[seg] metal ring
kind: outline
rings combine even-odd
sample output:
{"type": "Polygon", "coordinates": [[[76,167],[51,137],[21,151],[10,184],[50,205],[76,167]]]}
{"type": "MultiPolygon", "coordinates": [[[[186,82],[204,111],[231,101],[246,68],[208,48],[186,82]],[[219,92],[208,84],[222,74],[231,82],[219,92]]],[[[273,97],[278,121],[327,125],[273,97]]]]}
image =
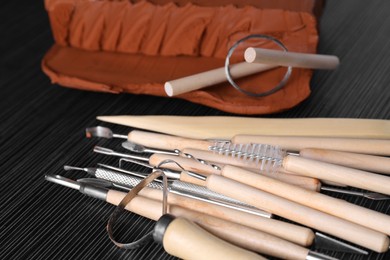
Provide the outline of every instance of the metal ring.
{"type": "Polygon", "coordinates": [[[226,77],[230,84],[237,90],[249,96],[256,97],[263,97],[274,93],[282,88],[287,82],[291,75],[292,70],[292,66],[288,66],[285,74],[283,78],[279,83],[279,84],[272,89],[261,93],[255,93],[247,91],[241,88],[236,84],[232,78],[229,65],[230,65],[230,59],[234,51],[238,46],[241,43],[249,39],[256,38],[260,38],[269,40],[275,43],[280,47],[286,52],[288,51],[284,44],[282,42],[275,38],[271,36],[260,34],[253,34],[248,36],[247,36],[237,41],[229,50],[225,60],[225,71],[226,77]]]}

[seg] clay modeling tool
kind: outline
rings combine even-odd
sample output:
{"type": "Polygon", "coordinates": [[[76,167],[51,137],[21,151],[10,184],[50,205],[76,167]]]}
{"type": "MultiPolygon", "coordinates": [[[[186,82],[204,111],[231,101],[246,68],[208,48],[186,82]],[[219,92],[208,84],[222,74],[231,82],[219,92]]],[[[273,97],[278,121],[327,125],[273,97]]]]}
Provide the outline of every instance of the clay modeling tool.
{"type": "Polygon", "coordinates": [[[244,57],[246,62],[251,63],[257,63],[271,65],[286,66],[290,66],[299,68],[320,69],[332,70],[337,68],[340,62],[338,57],[333,55],[309,54],[305,53],[289,52],[260,48],[256,48],[250,47],[245,50],[244,57]]]}
{"type": "MultiPolygon", "coordinates": [[[[354,148],[359,146],[361,140],[347,139],[336,139],[336,143],[332,142],[329,144],[329,139],[320,139],[314,139],[305,145],[306,147],[325,146],[329,149],[309,148],[305,148],[290,146],[288,142],[284,143],[279,141],[275,144],[281,146],[285,146],[293,151],[299,150],[299,154],[303,157],[364,170],[386,174],[390,174],[390,158],[380,156],[376,156],[347,152],[335,151],[336,148],[344,150],[349,146],[349,150],[353,150],[360,149],[362,152],[362,148],[354,148]]],[[[185,138],[136,130],[131,131],[128,135],[122,135],[114,134],[109,128],[98,126],[85,129],[87,137],[97,137],[110,138],[119,137],[128,140],[121,144],[125,148],[131,151],[139,153],[157,153],[175,155],[180,155],[182,149],[187,148],[191,148],[203,150],[209,150],[210,146],[215,146],[216,142],[209,140],[202,140],[185,138]]],[[[271,144],[283,137],[267,137],[263,143],[271,144]]],[[[299,144],[303,140],[307,140],[307,138],[302,139],[298,138],[293,142],[299,144]]],[[[370,145],[370,150],[374,150],[376,143],[370,145]]],[[[229,144],[229,141],[222,141],[218,144],[229,144]]],[[[247,143],[250,139],[245,139],[244,142],[247,143]]],[[[368,140],[363,140],[362,143],[363,145],[368,140]]],[[[232,140],[236,143],[236,137],[232,140]]],[[[383,150],[387,149],[384,146],[383,150]]]]}
{"type": "MultiPolygon", "coordinates": [[[[240,168],[228,165],[222,170],[221,176],[223,176],[256,188],[269,193],[317,210],[330,214],[349,221],[386,234],[390,235],[390,216],[385,214],[356,205],[343,200],[334,198],[317,192],[311,191],[292,185],[287,184],[240,168]]],[[[267,210],[266,208],[262,208],[263,210],[267,210]]]]}
{"type": "Polygon", "coordinates": [[[272,118],[259,118],[243,117],[221,116],[137,116],[123,115],[121,116],[98,116],[97,119],[106,122],[168,134],[190,138],[203,139],[230,139],[237,135],[260,135],[283,136],[304,136],[357,138],[386,139],[390,138],[390,120],[363,119],[341,118],[290,118],[286,119],[272,118]]]}
{"type": "Polygon", "coordinates": [[[238,146],[234,145],[228,145],[216,146],[209,148],[215,152],[192,149],[185,149],[184,152],[190,153],[199,158],[207,158],[213,162],[229,164],[235,164],[239,166],[246,165],[246,168],[257,168],[261,171],[274,172],[281,168],[287,172],[328,181],[375,192],[390,195],[390,177],[369,172],[328,163],[305,158],[289,154],[286,155],[285,151],[275,146],[254,144],[242,145],[238,146]]]}
{"type": "MultiPolygon", "coordinates": [[[[175,194],[217,205],[241,211],[263,217],[270,218],[272,215],[264,211],[255,208],[246,204],[214,192],[202,186],[177,180],[173,180],[168,183],[168,191],[175,194]]],[[[107,165],[101,164],[99,165],[105,168],[83,168],[64,165],[64,170],[74,170],[83,171],[97,178],[108,181],[116,187],[127,190],[134,187],[143,179],[147,176],[145,174],[127,170],[107,165]]],[[[159,180],[150,183],[148,187],[159,190],[163,190],[163,183],[159,180]]]]}
{"type": "MultiPolygon", "coordinates": [[[[169,253],[175,256],[187,259],[210,259],[210,254],[214,257],[223,257],[220,259],[266,259],[258,255],[231,244],[207,232],[191,222],[191,214],[186,214],[186,219],[180,217],[180,211],[179,206],[176,212],[178,218],[174,219],[174,217],[165,214],[161,218],[161,202],[145,198],[141,196],[136,196],[130,203],[126,205],[126,209],[140,215],[157,221],[155,228],[153,232],[153,237],[156,241],[164,244],[164,249],[169,253]],[[193,249],[198,247],[198,251],[193,249]],[[207,248],[207,253],[203,250],[207,248]]],[[[125,193],[94,186],[83,182],[79,182],[68,179],[58,175],[46,175],[45,179],[51,182],[75,189],[88,196],[102,200],[115,205],[118,205],[127,193],[125,193]]],[[[207,222],[207,215],[203,215],[194,221],[200,222],[203,226],[210,226],[207,222]]],[[[263,244],[274,241],[267,239],[267,237],[275,238],[269,235],[269,236],[258,237],[263,244]]],[[[228,229],[230,223],[223,222],[220,228],[228,229]]],[[[288,244],[294,244],[275,237],[277,242],[284,242],[288,244]]],[[[234,238],[234,232],[227,232],[227,237],[231,236],[234,238]]],[[[218,218],[212,219],[218,222],[218,218]]]]}
{"type": "Polygon", "coordinates": [[[387,156],[390,155],[390,140],[376,139],[348,138],[313,137],[305,136],[306,137],[282,136],[245,135],[241,134],[235,136],[231,139],[232,143],[243,144],[259,143],[279,146],[284,149],[290,151],[299,151],[306,148],[315,148],[355,153],[387,156]]]}
{"type": "Polygon", "coordinates": [[[209,189],[242,201],[270,212],[274,214],[337,237],[377,252],[386,252],[389,247],[389,240],[388,236],[382,233],[326,213],[297,203],[286,199],[260,190],[250,186],[219,175],[211,175],[207,177],[206,184],[209,189]]]}
{"type": "MultiPolygon", "coordinates": [[[[178,217],[183,217],[194,222],[210,232],[230,242],[254,251],[281,258],[306,259],[334,259],[322,254],[317,253],[271,235],[234,223],[194,211],[188,210],[175,205],[172,205],[168,198],[169,206],[169,212],[178,217]]],[[[117,205],[125,197],[126,193],[121,192],[91,185],[85,182],[76,182],[58,175],[46,175],[46,180],[71,188],[78,190],[86,195],[104,200],[112,204],[117,205]]],[[[161,202],[143,197],[143,190],[141,190],[137,196],[126,206],[126,209],[145,217],[156,220],[161,216],[161,202]]],[[[358,249],[352,246],[347,245],[349,247],[348,252],[367,254],[364,250],[358,249]]],[[[208,241],[206,237],[202,237],[202,240],[208,241]]],[[[183,234],[179,237],[183,240],[183,234]]],[[[219,251],[224,249],[217,247],[219,251]]],[[[186,259],[191,256],[187,254],[186,259]]],[[[339,245],[346,245],[345,242],[339,245]]],[[[189,245],[193,242],[188,241],[189,245]]],[[[236,258],[241,256],[234,255],[236,258]]],[[[191,250],[185,250],[189,252],[191,252],[191,250]]]]}
{"type": "MultiPolygon", "coordinates": [[[[180,180],[204,186],[205,184],[197,178],[194,178],[194,175],[199,172],[203,174],[219,174],[222,166],[214,163],[199,159],[191,155],[191,158],[185,157],[162,154],[154,154],[149,157],[140,156],[122,153],[106,148],[95,146],[94,151],[102,154],[121,157],[120,163],[126,160],[152,169],[158,165],[163,161],[167,160],[171,160],[176,162],[184,168],[182,169],[175,164],[166,164],[162,170],[166,172],[166,169],[177,170],[181,171],[181,174],[170,172],[165,173],[173,178],[180,178],[180,180]],[[140,162],[148,160],[149,164],[140,162]]],[[[270,178],[276,178],[289,183],[313,190],[318,190],[320,183],[317,179],[287,174],[270,174],[270,178]]],[[[187,155],[191,154],[185,153],[187,155]]]]}

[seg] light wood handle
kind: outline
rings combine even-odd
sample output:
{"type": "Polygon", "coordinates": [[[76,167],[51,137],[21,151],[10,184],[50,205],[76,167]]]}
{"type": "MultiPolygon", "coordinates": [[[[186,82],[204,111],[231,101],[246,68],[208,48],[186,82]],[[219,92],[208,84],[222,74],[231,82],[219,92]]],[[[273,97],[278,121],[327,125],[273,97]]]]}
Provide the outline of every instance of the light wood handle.
{"type": "Polygon", "coordinates": [[[135,143],[140,144],[147,147],[166,150],[173,150],[177,149],[181,150],[188,147],[191,147],[199,149],[205,149],[207,150],[210,143],[209,141],[193,139],[155,133],[145,131],[133,130],[128,135],[128,140],[135,143]]]}
{"type": "MultiPolygon", "coordinates": [[[[288,223],[278,220],[257,216],[252,214],[221,206],[204,202],[204,201],[197,200],[172,193],[168,193],[168,201],[169,205],[175,205],[190,209],[229,221],[256,229],[303,246],[309,246],[313,243],[314,237],[313,231],[307,228],[288,223]]],[[[147,188],[140,191],[140,195],[158,201],[162,201],[162,191],[145,187],[147,188]]],[[[160,211],[161,213],[161,206],[160,211]]]]}
{"type": "MultiPolygon", "coordinates": [[[[206,185],[204,180],[199,179],[189,175],[188,172],[184,171],[183,170],[180,174],[180,181],[181,181],[194,184],[201,186],[205,186],[206,185]]],[[[201,175],[208,176],[208,174],[207,174],[203,174],[201,175]]]]}
{"type": "Polygon", "coordinates": [[[287,170],[305,176],[322,179],[339,183],[354,187],[390,195],[390,177],[350,168],[332,164],[295,156],[287,156],[283,162],[283,167],[287,170]]]}
{"type": "Polygon", "coordinates": [[[235,158],[228,155],[227,156],[214,153],[210,151],[199,150],[195,149],[184,149],[183,152],[191,154],[197,158],[209,160],[216,163],[221,166],[224,165],[232,165],[250,169],[251,171],[255,171],[259,174],[262,174],[272,178],[280,180],[291,184],[300,186],[307,189],[319,191],[321,183],[318,179],[289,174],[279,173],[281,174],[275,174],[275,172],[260,172],[259,169],[260,168],[259,164],[252,161],[235,158]]]}
{"type": "Polygon", "coordinates": [[[312,148],[308,148],[300,150],[300,156],[310,159],[321,161],[344,166],[357,169],[390,175],[390,158],[386,157],[377,156],[362,154],[346,152],[342,152],[333,150],[320,149],[312,148]]]}
{"type": "Polygon", "coordinates": [[[257,230],[231,222],[194,211],[175,206],[170,206],[170,213],[176,216],[179,216],[193,221],[200,226],[211,233],[224,240],[238,246],[248,250],[284,259],[305,259],[309,251],[308,249],[303,247],[279,238],[257,230]]]}
{"type": "Polygon", "coordinates": [[[245,184],[298,203],[327,213],[338,217],[361,225],[389,235],[390,235],[390,216],[347,202],[343,200],[334,198],[320,193],[307,190],[272,179],[232,166],[225,166],[221,175],[226,177],[245,184]]]}
{"type": "Polygon", "coordinates": [[[191,260],[208,259],[212,260],[217,259],[229,259],[233,260],[240,259],[266,259],[261,256],[233,245],[214,236],[209,233],[195,224],[183,218],[177,218],[171,222],[165,231],[163,242],[164,249],[170,254],[183,259],[191,260]]]}
{"type": "MultiPolygon", "coordinates": [[[[200,89],[218,84],[227,81],[224,67],[219,68],[204,72],[173,80],[166,82],[164,86],[165,91],[168,96],[174,96],[200,89]]],[[[246,62],[241,62],[230,66],[230,72],[233,78],[238,78],[265,71],[276,67],[275,65],[257,64],[249,64],[246,62]]]]}
{"type": "Polygon", "coordinates": [[[284,149],[291,151],[299,151],[305,148],[317,148],[357,153],[379,155],[390,155],[390,140],[372,139],[344,138],[311,137],[292,137],[270,136],[242,135],[237,135],[232,140],[232,142],[241,144],[252,143],[275,145],[279,146],[284,149]]]}
{"type": "MultiPolygon", "coordinates": [[[[192,171],[200,173],[209,174],[219,174],[221,170],[218,170],[209,165],[202,164],[195,160],[190,158],[186,158],[181,156],[175,156],[159,154],[153,154],[149,159],[149,163],[154,166],[158,165],[161,162],[165,160],[172,160],[176,162],[180,165],[185,169],[189,171],[192,171]]],[[[175,164],[173,163],[169,163],[171,164],[165,164],[163,167],[168,169],[177,170],[181,171],[182,169],[175,164]]]]}
{"type": "Polygon", "coordinates": [[[228,116],[125,116],[100,116],[96,119],[103,121],[137,128],[185,137],[201,139],[230,139],[236,135],[260,135],[293,136],[311,136],[334,137],[363,138],[390,139],[390,120],[363,119],[341,118],[291,118],[287,119],[267,118],[234,117],[228,116]]]}
{"type": "MultiPolygon", "coordinates": [[[[257,250],[257,252],[261,253],[275,252],[272,250],[275,243],[281,243],[281,245],[287,246],[290,244],[294,245],[294,244],[283,240],[273,236],[267,235],[262,232],[251,229],[244,226],[227,221],[224,221],[214,217],[191,211],[190,213],[189,211],[177,206],[169,206],[169,212],[178,217],[184,217],[199,224],[213,234],[224,239],[229,239],[231,242],[238,241],[236,230],[246,231],[248,235],[255,236],[251,238],[257,243],[253,243],[248,249],[253,250],[257,250]],[[220,228],[224,228],[226,232],[218,232],[220,228]],[[265,246],[260,245],[267,243],[265,246]]],[[[159,201],[141,196],[136,196],[125,208],[125,209],[147,218],[157,221],[162,216],[162,203],[159,201]]],[[[117,206],[127,193],[125,193],[113,190],[109,190],[106,201],[117,206]]],[[[297,247],[294,252],[297,254],[301,251],[299,246],[295,246],[297,247]]],[[[276,257],[282,254],[276,252],[274,253],[276,257]]]]}
{"type": "Polygon", "coordinates": [[[235,181],[222,176],[214,175],[210,175],[207,179],[207,187],[212,190],[231,197],[245,202],[249,204],[304,225],[335,236],[377,252],[384,252],[388,250],[389,244],[389,238],[384,234],[362,226],[319,211],[288,200],[235,181]]]}
{"type": "Polygon", "coordinates": [[[259,48],[253,48],[251,47],[246,49],[244,55],[246,62],[251,63],[258,63],[279,66],[290,66],[299,68],[320,69],[325,69],[329,70],[336,69],[340,63],[337,56],[329,55],[299,53],[287,51],[287,52],[276,50],[267,49],[259,48]]]}

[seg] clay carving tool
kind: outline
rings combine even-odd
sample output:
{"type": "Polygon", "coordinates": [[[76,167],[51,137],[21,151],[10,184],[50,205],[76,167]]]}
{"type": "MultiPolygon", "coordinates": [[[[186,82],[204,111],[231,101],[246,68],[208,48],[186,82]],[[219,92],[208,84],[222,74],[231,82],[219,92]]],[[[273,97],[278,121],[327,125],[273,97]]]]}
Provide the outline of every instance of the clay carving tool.
{"type": "MultiPolygon", "coordinates": [[[[271,235],[234,223],[197,212],[185,209],[175,205],[171,205],[168,198],[169,206],[169,212],[178,217],[183,217],[192,221],[199,225],[208,231],[230,242],[254,251],[281,258],[296,259],[335,259],[328,256],[317,253],[271,235]]],[[[78,190],[86,195],[104,200],[112,204],[117,205],[123,199],[126,194],[122,192],[108,189],[73,181],[58,175],[57,176],[47,175],[46,180],[68,187],[78,190]]],[[[139,195],[134,198],[126,207],[126,209],[145,217],[156,220],[161,216],[161,202],[144,197],[142,189],[139,195]]],[[[354,253],[366,253],[363,249],[354,253]]],[[[219,252],[224,249],[217,246],[219,252]]],[[[203,240],[208,241],[206,237],[202,237],[203,240]]],[[[189,245],[193,242],[188,241],[189,245]]],[[[240,257],[235,254],[234,257],[240,257]]]]}
{"type": "Polygon", "coordinates": [[[320,193],[307,190],[272,179],[234,166],[226,165],[220,175],[256,188],[269,193],[317,210],[327,213],[371,229],[390,235],[390,216],[347,202],[343,200],[334,198],[320,193]]]}
{"type": "Polygon", "coordinates": [[[206,184],[209,189],[242,201],[270,212],[274,214],[337,237],[377,252],[386,252],[389,247],[389,240],[388,236],[382,233],[346,220],[283,198],[260,190],[250,186],[219,175],[211,175],[207,177],[206,184]]]}
{"type": "Polygon", "coordinates": [[[264,149],[264,145],[252,144],[239,146],[233,145],[211,147],[216,153],[201,150],[189,149],[185,149],[185,152],[190,152],[195,156],[201,158],[207,158],[215,162],[229,164],[239,164],[246,165],[246,168],[257,168],[261,171],[274,172],[281,168],[287,172],[328,181],[375,192],[390,195],[390,177],[356,169],[346,167],[305,158],[289,154],[286,155],[285,151],[279,147],[267,145],[264,149]]]}
{"type": "MultiPolygon", "coordinates": [[[[152,169],[158,165],[163,161],[168,160],[173,160],[183,167],[183,170],[175,164],[167,164],[162,167],[164,167],[163,171],[166,171],[165,168],[173,170],[178,170],[182,172],[180,174],[167,172],[172,178],[180,178],[180,180],[204,186],[205,184],[197,178],[194,178],[194,175],[199,172],[203,174],[219,174],[221,169],[220,165],[200,159],[193,160],[195,157],[191,155],[192,158],[155,153],[149,157],[146,157],[124,153],[120,153],[110,149],[97,146],[95,146],[94,151],[102,154],[121,157],[120,162],[128,160],[129,161],[152,169]],[[139,161],[149,161],[148,165],[139,161]]],[[[313,190],[318,190],[320,183],[317,179],[300,176],[289,174],[270,174],[270,178],[276,178],[286,182],[313,190]]]]}
{"type": "MultiPolygon", "coordinates": [[[[232,199],[221,194],[216,193],[202,186],[177,180],[170,180],[168,184],[168,191],[175,194],[206,202],[212,204],[233,209],[262,217],[270,218],[272,215],[264,211],[258,209],[236,200],[232,199]]],[[[108,165],[100,164],[101,168],[84,168],[69,166],[67,165],[63,167],[65,171],[74,170],[83,171],[95,177],[112,183],[115,187],[127,190],[136,186],[143,179],[147,176],[146,174],[126,170],[108,165]]],[[[154,189],[163,190],[163,182],[157,179],[149,184],[149,187],[154,189]]]]}
{"type": "Polygon", "coordinates": [[[307,136],[303,137],[291,136],[279,136],[247,135],[241,134],[235,136],[231,139],[232,143],[241,144],[261,143],[278,146],[289,151],[299,151],[306,148],[314,148],[332,150],[355,153],[377,155],[387,156],[390,155],[390,140],[376,139],[352,138],[342,138],[320,137],[311,137],[307,136]]]}
{"type": "MultiPolygon", "coordinates": [[[[118,138],[127,139],[121,144],[124,148],[137,153],[154,153],[174,155],[180,155],[180,149],[189,148],[204,150],[210,150],[210,146],[215,147],[216,142],[209,140],[200,140],[160,134],[136,130],[131,131],[128,135],[122,135],[114,134],[109,128],[98,126],[85,129],[88,137],[118,138]]],[[[335,139],[340,141],[340,144],[328,143],[329,139],[320,139],[313,140],[305,146],[309,147],[320,146],[325,146],[329,149],[309,148],[303,148],[290,146],[288,142],[285,144],[281,142],[275,143],[279,146],[286,146],[295,151],[299,150],[299,155],[303,157],[364,170],[386,174],[390,174],[390,159],[386,157],[337,151],[333,149],[337,148],[344,150],[349,146],[351,147],[349,150],[357,150],[353,147],[359,147],[360,140],[346,139],[335,139]]],[[[229,144],[229,141],[222,141],[216,144],[229,144]]],[[[269,140],[262,140],[264,141],[273,142],[280,137],[269,140]]],[[[377,144],[373,143],[370,150],[377,144]]],[[[300,140],[294,141],[298,144],[300,140]]],[[[245,142],[250,141],[246,138],[245,142]]],[[[387,149],[384,146],[383,150],[387,149]]],[[[302,140],[308,140],[306,138],[302,140]]]]}
{"type": "MultiPolygon", "coordinates": [[[[202,215],[197,219],[193,219],[201,224],[196,225],[191,222],[192,214],[186,214],[186,219],[180,217],[181,212],[178,206],[176,211],[175,209],[176,218],[166,214],[162,216],[161,207],[161,202],[151,200],[141,196],[136,196],[126,207],[126,209],[147,218],[158,221],[153,232],[153,238],[164,245],[164,249],[169,253],[175,256],[187,259],[210,259],[217,257],[223,259],[266,259],[259,255],[231,244],[207,232],[198,226],[202,225],[208,227],[207,221],[208,217],[202,215]],[[198,247],[198,251],[193,249],[198,247]],[[203,249],[207,249],[206,253],[203,249]]],[[[68,179],[58,175],[46,175],[45,179],[51,182],[75,189],[88,196],[102,200],[115,205],[119,204],[126,194],[121,192],[91,185],[84,182],[79,182],[68,179]]],[[[228,229],[230,223],[222,222],[220,228],[228,229]]],[[[266,237],[263,235],[261,243],[265,243],[265,241],[272,241],[268,237],[275,238],[271,236],[266,237]]],[[[228,238],[232,236],[234,238],[234,232],[225,232],[228,238]]],[[[288,244],[293,244],[275,237],[276,241],[286,242],[288,244]]],[[[218,223],[218,219],[210,217],[218,223]]]]}
{"type": "Polygon", "coordinates": [[[390,139],[390,120],[364,119],[340,118],[286,118],[282,119],[276,118],[258,118],[244,117],[222,116],[140,116],[120,115],[118,116],[98,116],[97,119],[106,122],[173,135],[191,138],[202,139],[230,139],[237,135],[260,135],[283,136],[332,137],[356,138],[379,139],[390,139]]]}

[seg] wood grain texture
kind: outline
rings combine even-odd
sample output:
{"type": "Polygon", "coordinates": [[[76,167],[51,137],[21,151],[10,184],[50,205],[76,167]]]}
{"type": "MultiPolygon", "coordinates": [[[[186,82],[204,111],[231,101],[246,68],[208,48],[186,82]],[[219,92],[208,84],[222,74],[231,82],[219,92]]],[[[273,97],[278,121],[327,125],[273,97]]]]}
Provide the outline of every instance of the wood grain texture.
{"type": "MultiPolygon", "coordinates": [[[[2,36],[0,43],[0,143],[1,150],[0,167],[1,198],[0,209],[0,240],[0,259],[175,259],[164,252],[163,248],[153,243],[134,251],[122,251],[114,247],[107,237],[105,226],[113,207],[103,202],[83,196],[76,192],[44,181],[44,173],[62,174],[71,178],[86,177],[82,172],[64,172],[61,167],[65,164],[84,166],[94,166],[98,162],[116,165],[117,159],[91,153],[96,144],[120,148],[120,140],[110,140],[84,139],[84,128],[101,123],[94,118],[98,115],[130,114],[143,115],[212,115],[225,116],[229,114],[181,100],[140,95],[116,95],[79,91],[52,85],[40,69],[41,58],[53,43],[46,12],[42,1],[18,1],[2,0],[0,6],[0,32],[2,36]]],[[[341,117],[383,119],[390,119],[390,95],[388,88],[390,81],[388,65],[390,61],[389,40],[390,30],[389,1],[346,0],[342,1],[328,0],[320,24],[320,41],[318,53],[334,55],[340,57],[341,65],[334,71],[316,71],[311,82],[312,95],[300,105],[286,112],[268,116],[273,118],[320,117],[336,118],[341,117]]],[[[134,240],[153,227],[153,222],[131,214],[126,217],[125,227],[117,233],[124,240],[134,240]]],[[[375,202],[356,197],[336,195],[335,196],[390,215],[390,202],[375,202]]],[[[390,258],[390,253],[382,254],[371,253],[366,256],[321,251],[342,259],[358,260],[373,259],[381,260],[390,258]]],[[[104,124],[112,128],[117,133],[127,133],[131,128],[104,124]]],[[[134,171],[142,168],[129,165],[134,171]]]]}

